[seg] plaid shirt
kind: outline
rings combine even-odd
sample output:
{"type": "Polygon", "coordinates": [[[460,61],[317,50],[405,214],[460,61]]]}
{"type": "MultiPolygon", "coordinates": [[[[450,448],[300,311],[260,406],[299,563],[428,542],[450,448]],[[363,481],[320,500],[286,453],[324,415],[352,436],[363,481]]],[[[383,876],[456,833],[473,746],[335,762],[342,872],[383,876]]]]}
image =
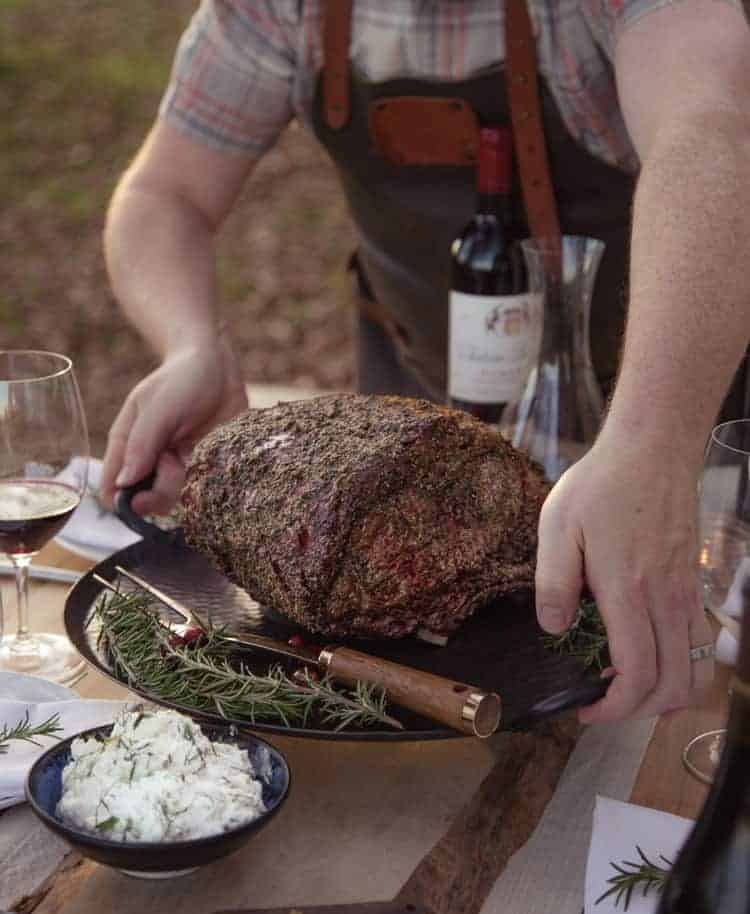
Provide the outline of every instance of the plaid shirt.
{"type": "MultiPolygon", "coordinates": [[[[204,0],[180,42],[169,87],[161,103],[160,116],[187,134],[219,150],[257,159],[272,145],[293,116],[309,126],[317,76],[323,64],[322,23],[325,0],[204,0]]],[[[532,0],[530,6],[536,36],[538,64],[570,133],[594,155],[634,173],[639,163],[619,109],[613,67],[615,43],[623,29],[651,11],[670,5],[678,0],[532,0]]],[[[446,82],[464,80],[503,60],[503,3],[498,0],[387,0],[354,0],[349,60],[362,79],[377,82],[400,77],[446,82]]]]}

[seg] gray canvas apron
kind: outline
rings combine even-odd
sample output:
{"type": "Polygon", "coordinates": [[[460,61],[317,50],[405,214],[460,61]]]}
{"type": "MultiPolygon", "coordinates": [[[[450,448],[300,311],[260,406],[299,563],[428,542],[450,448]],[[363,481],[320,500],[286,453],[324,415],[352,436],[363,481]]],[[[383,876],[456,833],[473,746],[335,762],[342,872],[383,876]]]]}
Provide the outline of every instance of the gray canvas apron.
{"type": "MultiPolygon", "coordinates": [[[[376,99],[402,96],[453,97],[465,100],[477,113],[480,123],[511,123],[503,68],[499,66],[466,81],[439,83],[400,78],[378,83],[365,81],[349,66],[350,117],[344,126],[334,130],[324,121],[321,72],[313,108],[313,131],[335,163],[360,237],[356,260],[362,295],[373,297],[389,314],[392,333],[360,313],[358,317],[358,390],[367,393],[389,393],[425,397],[442,403],[445,397],[448,304],[450,283],[449,245],[474,212],[476,201],[474,167],[393,165],[377,152],[369,134],[368,107],[376,99]]],[[[606,245],[593,296],[591,316],[591,349],[596,376],[607,394],[615,381],[625,320],[630,219],[635,177],[596,158],[569,134],[544,79],[539,79],[545,136],[562,233],[597,237],[606,245]]],[[[516,180],[514,230],[518,238],[529,235],[516,180]]]]}

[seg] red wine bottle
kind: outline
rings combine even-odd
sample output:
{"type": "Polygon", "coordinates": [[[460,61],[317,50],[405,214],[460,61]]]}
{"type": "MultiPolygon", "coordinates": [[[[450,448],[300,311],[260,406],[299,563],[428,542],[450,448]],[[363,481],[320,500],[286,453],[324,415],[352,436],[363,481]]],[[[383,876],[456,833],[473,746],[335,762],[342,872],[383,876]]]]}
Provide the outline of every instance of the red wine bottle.
{"type": "Polygon", "coordinates": [[[726,738],[718,769],[705,803],[692,831],[676,860],[664,889],[658,909],[659,914],[750,914],[750,581],[746,581],[743,592],[743,614],[739,659],[734,680],[726,738]]]}
{"type": "Polygon", "coordinates": [[[448,369],[448,401],[450,405],[467,411],[486,422],[498,423],[505,404],[517,395],[526,377],[537,333],[534,328],[542,316],[535,297],[527,295],[526,276],[519,250],[511,231],[512,138],[508,127],[497,126],[480,129],[477,168],[477,204],[475,214],[451,246],[452,279],[449,306],[448,369]]]}

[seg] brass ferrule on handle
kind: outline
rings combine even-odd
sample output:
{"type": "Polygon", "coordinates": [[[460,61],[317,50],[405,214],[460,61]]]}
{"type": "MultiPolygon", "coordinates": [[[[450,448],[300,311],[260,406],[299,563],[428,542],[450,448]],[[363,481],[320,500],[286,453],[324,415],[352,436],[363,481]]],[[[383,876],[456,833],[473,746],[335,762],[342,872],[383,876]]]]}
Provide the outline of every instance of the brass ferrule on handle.
{"type": "Polygon", "coordinates": [[[384,688],[390,701],[465,734],[486,739],[499,728],[502,714],[501,698],[496,693],[486,693],[474,686],[452,680],[343,647],[327,646],[318,654],[318,662],[324,671],[334,679],[351,686],[360,680],[384,688]]]}
{"type": "Polygon", "coordinates": [[[327,671],[329,668],[334,653],[336,649],[331,647],[325,647],[320,652],[318,659],[318,663],[327,671]]]}
{"type": "Polygon", "coordinates": [[[480,738],[486,738],[492,735],[498,729],[502,715],[502,703],[500,697],[495,693],[472,692],[467,699],[461,713],[462,719],[471,724],[474,735],[480,738]]]}

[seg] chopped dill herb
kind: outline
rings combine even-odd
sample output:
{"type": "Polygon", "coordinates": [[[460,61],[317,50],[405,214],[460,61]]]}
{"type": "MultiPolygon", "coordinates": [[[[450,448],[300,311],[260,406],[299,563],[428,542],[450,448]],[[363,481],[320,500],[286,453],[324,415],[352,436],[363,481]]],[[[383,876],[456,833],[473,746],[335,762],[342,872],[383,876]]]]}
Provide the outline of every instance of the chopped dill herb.
{"type": "Polygon", "coordinates": [[[114,816],[110,816],[109,818],[101,822],[96,824],[96,830],[104,832],[112,830],[119,821],[118,817],[114,816]]]}

